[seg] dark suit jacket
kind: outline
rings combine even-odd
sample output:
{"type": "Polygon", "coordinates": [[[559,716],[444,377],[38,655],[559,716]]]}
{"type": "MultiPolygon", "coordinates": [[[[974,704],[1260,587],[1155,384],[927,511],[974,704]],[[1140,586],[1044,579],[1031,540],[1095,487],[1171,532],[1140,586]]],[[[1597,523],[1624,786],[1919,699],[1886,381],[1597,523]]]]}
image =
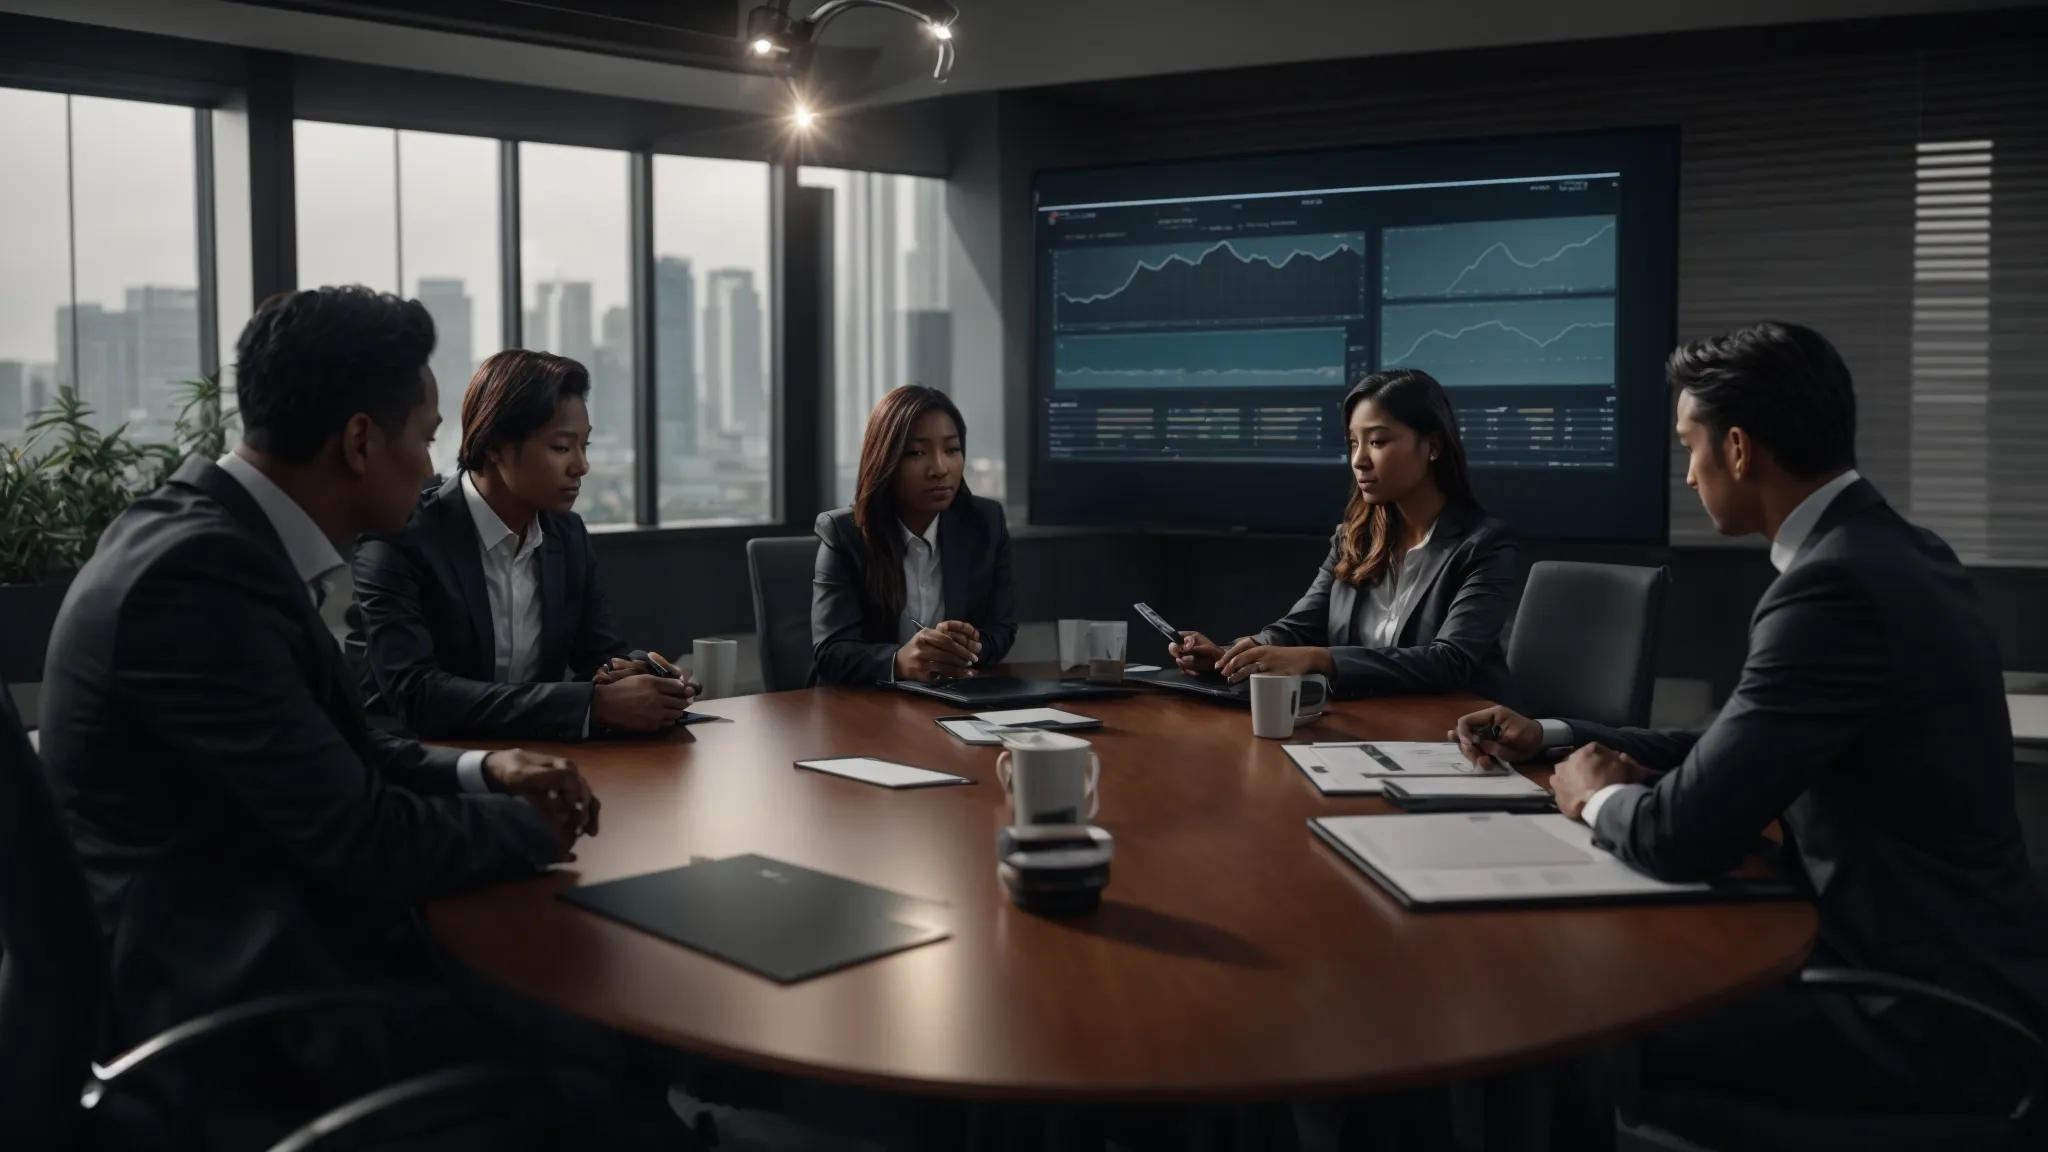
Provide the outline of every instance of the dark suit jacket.
{"type": "Polygon", "coordinates": [[[114,521],[71,586],[53,630],[42,700],[41,753],[85,869],[109,948],[112,1043],[129,1044],[183,1019],[259,995],[379,975],[389,958],[390,934],[423,899],[543,867],[557,855],[553,835],[535,809],[509,796],[456,794],[455,753],[370,730],[339,648],[257,503],[235,480],[210,462],[194,459],[114,521]]]}
{"type": "Polygon", "coordinates": [[[2029,871],[2014,807],[2013,752],[1997,648],[1967,573],[1943,541],[1902,519],[1866,481],[1843,489],[1753,612],[1745,667],[1732,697],[1704,734],[1612,728],[1572,721],[1576,739],[1605,743],[1664,773],[1652,786],[1632,786],[1612,796],[1599,813],[1595,836],[1640,869],[1675,882],[1713,877],[1737,862],[1774,818],[1784,830],[1783,866],[1820,906],[1820,940],[1815,961],[1859,966],[1920,978],[1998,1006],[2041,1031],[2048,1023],[2048,911],[2029,871]]]}
{"type": "MultiPolygon", "coordinates": [[[[814,528],[820,540],[815,569],[812,614],[814,653],[813,684],[870,684],[893,679],[899,620],[868,613],[864,592],[869,553],[849,507],[821,513],[814,528]]],[[[939,546],[943,585],[943,618],[968,622],[980,632],[982,665],[999,664],[1012,646],[1016,633],[1016,594],[1005,515],[1001,503],[963,492],[940,517],[939,546]]]]}
{"type": "Polygon", "coordinates": [[[1329,646],[1337,671],[1332,687],[1333,695],[1349,696],[1470,692],[1497,701],[1507,701],[1510,687],[1502,636],[1513,616],[1517,590],[1517,546],[1507,525],[1472,506],[1445,506],[1428,543],[1404,559],[1416,567],[1417,591],[1411,594],[1393,648],[1364,647],[1353,633],[1354,610],[1365,588],[1335,579],[1334,569],[1341,554],[1342,527],[1333,536],[1330,551],[1309,590],[1286,615],[1257,634],[1262,643],[1284,646],[1329,646]]]}
{"type": "Polygon", "coordinates": [[[351,567],[360,613],[351,613],[350,645],[362,647],[366,697],[424,738],[575,740],[581,737],[593,697],[592,675],[608,658],[627,654],[598,579],[596,563],[581,516],[541,513],[539,593],[542,601],[541,683],[495,683],[494,629],[478,534],[457,474],[426,496],[404,531],[392,536],[363,538],[351,567]]]}

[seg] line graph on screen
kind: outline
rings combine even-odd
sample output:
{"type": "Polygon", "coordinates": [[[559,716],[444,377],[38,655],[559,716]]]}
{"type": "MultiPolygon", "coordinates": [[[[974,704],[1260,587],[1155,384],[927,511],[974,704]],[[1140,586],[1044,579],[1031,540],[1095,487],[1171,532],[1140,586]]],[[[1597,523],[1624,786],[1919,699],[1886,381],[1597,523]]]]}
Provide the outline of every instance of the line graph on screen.
{"type": "Polygon", "coordinates": [[[1447,387],[1611,384],[1614,380],[1615,305],[1610,297],[1385,306],[1381,311],[1381,368],[1410,367],[1428,371],[1447,387]]]}
{"type": "Polygon", "coordinates": [[[1254,236],[1164,244],[1062,249],[1054,253],[1056,323],[1062,328],[1098,329],[1215,323],[1276,322],[1333,322],[1359,319],[1366,315],[1363,232],[1306,235],[1254,236]]]}
{"type": "Polygon", "coordinates": [[[1384,300],[1456,299],[1473,297],[1562,295],[1615,292],[1617,282],[1617,224],[1614,216],[1583,216],[1466,222],[1385,229],[1382,234],[1381,292],[1384,300]]]}

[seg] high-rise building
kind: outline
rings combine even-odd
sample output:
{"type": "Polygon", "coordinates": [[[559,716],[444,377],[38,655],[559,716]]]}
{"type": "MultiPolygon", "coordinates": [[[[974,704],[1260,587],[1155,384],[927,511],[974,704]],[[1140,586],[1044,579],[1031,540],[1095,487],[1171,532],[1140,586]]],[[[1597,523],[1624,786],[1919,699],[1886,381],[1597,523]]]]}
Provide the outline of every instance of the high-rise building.
{"type": "Polygon", "coordinates": [[[437,340],[430,366],[438,384],[443,424],[440,438],[443,443],[459,443],[463,397],[477,364],[473,351],[473,302],[460,278],[422,278],[418,282],[418,299],[434,319],[437,340]]]}
{"type": "Polygon", "coordinates": [[[11,440],[20,436],[27,424],[27,365],[18,361],[0,361],[0,440],[11,440]]]}
{"type": "Polygon", "coordinates": [[[696,361],[696,287],[691,260],[663,255],[655,264],[655,363],[657,411],[668,456],[692,457],[700,451],[696,361]]]}
{"type": "Polygon", "coordinates": [[[706,274],[706,300],[703,310],[706,383],[710,424],[728,435],[738,436],[764,431],[767,399],[763,366],[763,329],[761,299],[749,269],[714,269],[706,274]]]}
{"type": "Polygon", "coordinates": [[[633,414],[632,347],[631,313],[626,307],[618,306],[606,310],[601,322],[601,340],[595,352],[592,373],[591,419],[597,429],[624,444],[632,443],[633,414]]]}
{"type": "Polygon", "coordinates": [[[190,397],[180,384],[200,376],[198,300],[197,289],[159,286],[127,287],[124,299],[135,339],[133,359],[136,382],[136,407],[144,413],[142,420],[147,434],[167,437],[190,397]]]}
{"type": "Polygon", "coordinates": [[[56,315],[60,386],[69,387],[93,410],[92,423],[102,431],[110,431],[130,421],[139,403],[136,368],[136,333],[134,313],[108,311],[100,304],[60,305],[56,315]]]}

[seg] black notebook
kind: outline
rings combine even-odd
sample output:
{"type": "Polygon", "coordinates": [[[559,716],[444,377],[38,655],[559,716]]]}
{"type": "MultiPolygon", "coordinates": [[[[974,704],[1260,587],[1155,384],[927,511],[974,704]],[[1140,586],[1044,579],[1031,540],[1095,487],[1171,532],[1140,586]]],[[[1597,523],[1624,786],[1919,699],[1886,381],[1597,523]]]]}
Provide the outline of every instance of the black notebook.
{"type": "Polygon", "coordinates": [[[751,853],[564,891],[559,898],[782,983],[793,983],[950,936],[937,920],[938,904],[751,853]]]}

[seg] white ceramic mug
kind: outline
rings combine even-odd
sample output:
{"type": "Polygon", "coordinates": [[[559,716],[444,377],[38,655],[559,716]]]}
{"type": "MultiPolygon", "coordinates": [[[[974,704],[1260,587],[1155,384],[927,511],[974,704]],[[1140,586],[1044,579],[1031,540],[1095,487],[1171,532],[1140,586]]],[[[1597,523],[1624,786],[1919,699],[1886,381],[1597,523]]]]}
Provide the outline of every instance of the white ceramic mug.
{"type": "Polygon", "coordinates": [[[730,696],[734,693],[737,670],[738,640],[707,638],[693,641],[693,676],[700,686],[700,698],[709,699],[730,696]]]}
{"type": "Polygon", "coordinates": [[[1321,714],[1328,692],[1328,682],[1321,674],[1295,675],[1256,673],[1250,677],[1253,733],[1257,738],[1284,739],[1292,735],[1297,724],[1313,719],[1321,714]]]}
{"type": "Polygon", "coordinates": [[[1099,809],[1100,759],[1088,741],[1063,733],[1023,729],[998,732],[1005,749],[997,757],[997,777],[1012,799],[1014,825],[1084,823],[1093,819],[1099,809]]]}

